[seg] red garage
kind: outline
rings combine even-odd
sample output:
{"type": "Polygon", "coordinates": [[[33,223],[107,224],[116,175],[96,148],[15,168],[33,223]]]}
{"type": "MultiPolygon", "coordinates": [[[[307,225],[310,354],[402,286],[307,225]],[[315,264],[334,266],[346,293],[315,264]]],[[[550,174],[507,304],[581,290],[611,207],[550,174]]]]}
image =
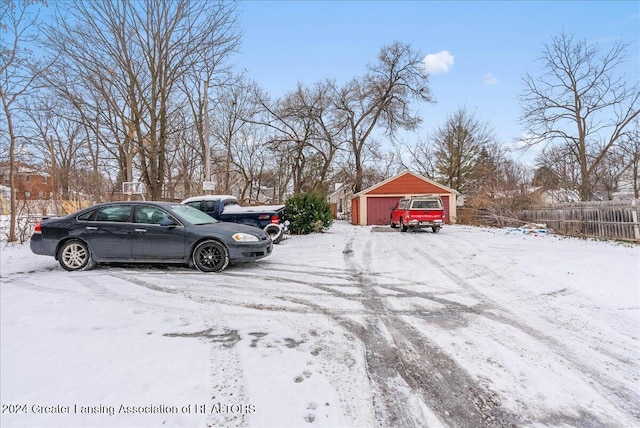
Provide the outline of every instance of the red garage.
{"type": "Polygon", "coordinates": [[[390,223],[390,211],[401,198],[418,195],[431,194],[436,194],[441,197],[445,210],[445,224],[455,223],[456,215],[456,199],[458,192],[418,174],[407,171],[377,184],[354,195],[351,208],[352,218],[352,223],[358,225],[385,225],[390,223]]]}

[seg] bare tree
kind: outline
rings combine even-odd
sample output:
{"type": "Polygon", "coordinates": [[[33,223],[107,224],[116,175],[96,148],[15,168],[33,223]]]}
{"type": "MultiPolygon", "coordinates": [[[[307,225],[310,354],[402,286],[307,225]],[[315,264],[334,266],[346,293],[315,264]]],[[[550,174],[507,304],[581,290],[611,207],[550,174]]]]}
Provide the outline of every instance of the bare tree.
{"type": "Polygon", "coordinates": [[[264,98],[259,101],[262,107],[260,118],[253,122],[271,129],[272,137],[270,141],[274,152],[279,152],[289,160],[288,164],[291,168],[294,194],[307,191],[327,193],[328,182],[335,157],[342,145],[342,133],[343,125],[335,107],[336,91],[335,84],[331,81],[325,81],[308,88],[299,84],[296,90],[287,94],[283,98],[272,103],[264,98]]]}
{"type": "Polygon", "coordinates": [[[234,144],[244,144],[248,136],[243,132],[245,128],[250,126],[250,119],[254,117],[259,109],[259,105],[256,101],[256,95],[262,92],[255,82],[248,81],[245,77],[239,76],[231,83],[217,88],[216,95],[215,111],[211,113],[211,134],[215,143],[213,160],[216,165],[218,191],[225,194],[230,194],[233,179],[234,151],[234,144]]]}
{"type": "Polygon", "coordinates": [[[585,41],[576,40],[572,36],[563,33],[544,46],[541,60],[546,72],[537,77],[527,74],[523,80],[525,89],[520,97],[523,107],[522,121],[530,134],[527,144],[558,144],[566,147],[569,155],[579,167],[578,191],[582,200],[588,200],[592,198],[596,184],[596,171],[608,153],[620,140],[627,128],[639,114],[640,93],[637,82],[632,87],[627,84],[617,69],[626,59],[626,45],[621,42],[616,43],[610,50],[601,55],[598,45],[590,45],[585,41]]]}
{"type": "Polygon", "coordinates": [[[528,194],[527,184],[531,181],[527,167],[512,159],[509,151],[496,142],[489,142],[481,147],[474,169],[471,179],[472,183],[467,193],[472,201],[474,198],[479,199],[495,199],[499,198],[512,199],[528,194]]]}
{"type": "Polygon", "coordinates": [[[363,189],[364,157],[372,142],[374,131],[379,128],[384,129],[387,135],[393,138],[399,129],[415,130],[422,120],[412,110],[410,101],[433,102],[428,82],[428,76],[421,64],[422,56],[409,45],[396,42],[382,48],[379,54],[377,64],[369,65],[367,74],[363,78],[351,80],[340,92],[337,101],[337,106],[345,127],[345,138],[353,155],[354,165],[353,183],[355,193],[363,189]]]}
{"type": "Polygon", "coordinates": [[[294,155],[292,160],[297,166],[294,170],[294,193],[305,191],[326,193],[328,188],[328,179],[337,153],[342,147],[342,131],[343,127],[334,105],[336,90],[335,83],[331,81],[319,82],[311,88],[306,88],[299,85],[297,90],[287,95],[282,104],[282,119],[294,126],[299,125],[306,135],[303,145],[292,152],[294,155]]]}
{"type": "Polygon", "coordinates": [[[399,164],[405,169],[415,171],[422,175],[431,179],[435,179],[436,175],[436,170],[435,163],[436,159],[432,143],[426,138],[421,137],[413,144],[402,143],[396,145],[396,154],[399,164]]]}
{"type": "MultiPolygon", "coordinates": [[[[124,124],[117,102],[119,96],[117,86],[105,82],[98,90],[92,86],[97,80],[86,81],[79,77],[81,73],[68,67],[68,63],[61,56],[49,68],[49,73],[42,75],[40,86],[46,90],[45,97],[57,98],[60,108],[50,114],[61,118],[55,120],[73,122],[82,129],[84,146],[81,154],[86,168],[90,169],[91,173],[83,172],[85,190],[77,189],[95,201],[101,201],[105,191],[106,177],[114,177],[110,187],[119,189],[122,181],[132,181],[135,150],[133,126],[124,124]]],[[[66,151],[61,145],[59,150],[66,151]]],[[[40,116],[39,112],[31,115],[40,116]]]]}
{"type": "Polygon", "coordinates": [[[266,152],[268,148],[260,139],[256,139],[256,132],[252,132],[248,127],[243,127],[241,131],[234,137],[234,143],[231,147],[232,151],[233,166],[235,167],[235,171],[241,178],[240,182],[242,183],[239,196],[240,201],[251,204],[259,201],[262,184],[262,177],[267,168],[267,157],[266,152]]]}
{"type": "Polygon", "coordinates": [[[517,211],[525,209],[537,200],[537,196],[529,190],[530,177],[529,168],[512,159],[509,151],[496,142],[490,142],[481,147],[472,172],[465,196],[465,205],[476,208],[476,220],[480,220],[487,225],[502,226],[518,224],[517,211]]]}
{"type": "Polygon", "coordinates": [[[283,203],[286,199],[287,196],[291,194],[292,170],[291,160],[287,154],[288,153],[270,150],[267,162],[267,169],[263,175],[263,182],[274,189],[274,193],[272,201],[274,203],[283,203]]]}
{"type": "Polygon", "coordinates": [[[15,179],[16,173],[16,148],[19,140],[20,102],[27,98],[34,89],[34,83],[45,67],[37,63],[29,50],[29,46],[36,38],[36,24],[38,20],[39,6],[36,2],[21,0],[3,0],[0,4],[0,28],[3,34],[3,39],[0,45],[0,98],[2,102],[2,110],[4,114],[0,128],[0,136],[2,143],[8,145],[10,196],[10,224],[8,242],[16,241],[16,216],[17,212],[15,179]]]}
{"type": "Polygon", "coordinates": [[[570,150],[567,146],[548,146],[537,156],[535,160],[537,167],[536,173],[534,177],[534,184],[541,187],[544,190],[554,190],[553,195],[554,202],[567,202],[574,201],[576,196],[579,196],[575,190],[579,187],[580,177],[580,167],[575,161],[570,150]]]}
{"type": "Polygon", "coordinates": [[[194,116],[189,104],[184,104],[182,110],[172,115],[173,127],[177,131],[172,133],[169,142],[167,162],[167,179],[165,196],[171,199],[183,199],[192,195],[196,189],[201,189],[203,174],[203,154],[200,137],[199,118],[194,116]]]}
{"type": "Polygon", "coordinates": [[[623,152],[618,145],[609,150],[593,173],[593,179],[595,183],[594,194],[594,199],[607,200],[611,200],[618,187],[618,179],[626,166],[623,152]]]}
{"type": "Polygon", "coordinates": [[[262,123],[268,125],[271,129],[271,137],[270,141],[272,151],[281,154],[288,159],[288,165],[291,170],[292,185],[294,194],[302,193],[309,184],[310,176],[306,173],[308,170],[308,159],[310,154],[307,142],[313,138],[314,134],[313,119],[307,116],[298,116],[290,111],[286,99],[282,100],[278,100],[274,106],[265,108],[265,114],[268,115],[262,123]]]}
{"type": "Polygon", "coordinates": [[[334,165],[334,161],[339,151],[343,150],[343,136],[344,124],[335,106],[335,98],[338,93],[334,82],[328,80],[317,84],[311,90],[303,90],[300,86],[293,96],[291,106],[297,111],[299,116],[311,118],[313,122],[314,134],[308,145],[312,152],[310,159],[312,167],[308,169],[308,173],[314,177],[313,184],[306,191],[326,194],[329,187],[329,179],[334,165]]]}
{"type": "Polygon", "coordinates": [[[385,152],[378,152],[375,160],[371,165],[366,167],[363,175],[364,179],[363,184],[364,188],[368,188],[393,176],[405,169],[399,164],[398,155],[395,151],[387,151],[385,152]]]}
{"type": "MultiPolygon", "coordinates": [[[[108,110],[104,115],[120,141],[116,149],[125,181],[133,180],[132,164],[134,155],[150,197],[157,200],[161,197],[165,179],[170,135],[177,132],[170,117],[178,112],[184,88],[179,83],[183,77],[205,66],[214,67],[235,49],[239,41],[235,18],[235,4],[222,2],[178,0],[159,2],[146,0],[139,2],[118,1],[108,2],[79,2],[65,3],[65,15],[57,21],[57,26],[47,27],[48,47],[61,53],[61,64],[67,76],[71,74],[86,83],[85,91],[99,93],[106,101],[108,110]]],[[[66,82],[60,81],[58,86],[63,87],[66,82]]]]}
{"type": "Polygon", "coordinates": [[[71,119],[66,105],[59,99],[41,94],[43,96],[33,98],[27,109],[26,113],[30,118],[34,134],[32,139],[34,148],[39,154],[43,165],[48,168],[53,189],[53,199],[57,203],[60,195],[64,199],[69,199],[69,195],[73,188],[71,172],[75,169],[83,144],[83,129],[78,121],[71,119]]]}

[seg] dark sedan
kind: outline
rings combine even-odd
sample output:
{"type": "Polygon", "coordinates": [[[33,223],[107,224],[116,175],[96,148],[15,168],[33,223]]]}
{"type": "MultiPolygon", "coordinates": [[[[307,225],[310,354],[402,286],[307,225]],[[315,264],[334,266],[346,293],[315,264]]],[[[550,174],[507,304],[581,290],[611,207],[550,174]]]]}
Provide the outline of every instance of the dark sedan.
{"type": "Polygon", "coordinates": [[[44,219],[37,223],[30,244],[33,254],[54,256],[63,268],[70,271],[88,269],[101,262],[166,263],[189,264],[204,272],[220,272],[230,263],[253,261],[268,256],[272,250],[272,241],[262,229],[233,223],[218,222],[198,209],[177,203],[159,202],[113,202],[95,205],[64,217],[44,219]]]}

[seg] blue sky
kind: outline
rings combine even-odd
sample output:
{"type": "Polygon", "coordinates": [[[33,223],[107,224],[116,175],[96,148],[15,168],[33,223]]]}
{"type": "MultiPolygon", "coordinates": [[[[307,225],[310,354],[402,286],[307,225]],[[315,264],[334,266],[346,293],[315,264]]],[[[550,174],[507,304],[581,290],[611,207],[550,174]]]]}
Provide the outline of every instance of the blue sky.
{"type": "MultiPolygon", "coordinates": [[[[466,106],[477,118],[493,125],[501,143],[512,144],[524,132],[517,121],[521,110],[517,98],[523,89],[521,80],[526,72],[539,76],[540,65],[536,62],[545,44],[563,31],[599,45],[606,52],[617,39],[630,44],[628,51],[630,59],[623,69],[630,81],[638,82],[640,73],[640,1],[594,1],[369,1],[243,1],[239,4],[240,24],[244,33],[241,53],[233,58],[238,69],[246,69],[249,75],[275,98],[295,89],[298,81],[309,85],[328,78],[343,82],[365,74],[367,64],[376,62],[380,48],[396,41],[410,44],[423,55],[450,53],[448,69],[430,75],[430,84],[437,103],[420,108],[424,121],[420,133],[403,135],[403,140],[409,143],[429,133],[459,107],[466,106]]],[[[525,153],[520,160],[527,161],[532,157],[532,153],[525,153]]]]}

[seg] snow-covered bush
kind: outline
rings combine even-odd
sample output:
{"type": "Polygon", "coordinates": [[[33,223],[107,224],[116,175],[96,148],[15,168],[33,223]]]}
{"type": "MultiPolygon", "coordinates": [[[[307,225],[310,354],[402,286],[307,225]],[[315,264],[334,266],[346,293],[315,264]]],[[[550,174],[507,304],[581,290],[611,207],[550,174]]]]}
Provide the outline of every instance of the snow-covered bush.
{"type": "Polygon", "coordinates": [[[319,195],[311,193],[304,193],[294,196],[286,201],[286,216],[290,223],[289,228],[293,234],[301,234],[318,233],[322,232],[331,226],[333,220],[329,203],[325,198],[319,195]]]}

